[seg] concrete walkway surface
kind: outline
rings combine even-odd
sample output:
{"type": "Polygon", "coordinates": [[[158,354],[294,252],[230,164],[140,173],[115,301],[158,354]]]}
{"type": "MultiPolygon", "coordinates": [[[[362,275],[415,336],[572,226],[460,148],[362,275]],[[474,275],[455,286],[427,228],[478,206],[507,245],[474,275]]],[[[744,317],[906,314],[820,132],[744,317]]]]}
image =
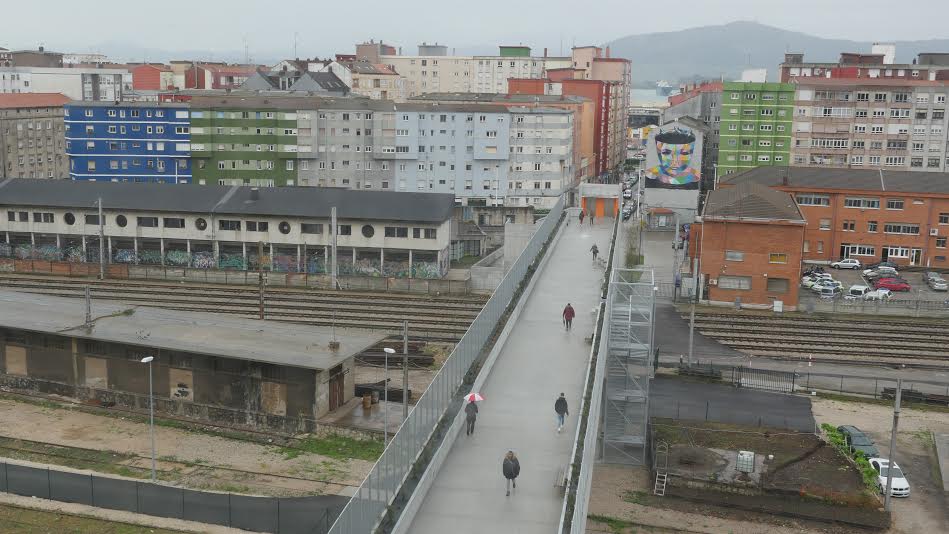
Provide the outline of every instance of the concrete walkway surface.
{"type": "Polygon", "coordinates": [[[568,226],[560,228],[561,235],[527,302],[481,391],[486,400],[481,403],[474,436],[460,434],[410,528],[413,534],[514,532],[525,534],[553,532],[559,523],[563,494],[554,484],[559,470],[569,464],[572,449],[590,345],[584,339],[592,334],[604,270],[592,262],[590,248],[595,242],[604,260],[608,257],[613,220],[601,219],[592,228],[588,223],[581,226],[574,216],[568,226]],[[517,488],[510,497],[505,497],[505,480],[502,474],[502,458],[509,449],[515,451],[522,466],[517,488]],[[562,433],[557,433],[554,403],[561,392],[566,394],[570,413],[562,433]],[[560,314],[569,301],[577,312],[572,331],[566,333],[560,314]]]}

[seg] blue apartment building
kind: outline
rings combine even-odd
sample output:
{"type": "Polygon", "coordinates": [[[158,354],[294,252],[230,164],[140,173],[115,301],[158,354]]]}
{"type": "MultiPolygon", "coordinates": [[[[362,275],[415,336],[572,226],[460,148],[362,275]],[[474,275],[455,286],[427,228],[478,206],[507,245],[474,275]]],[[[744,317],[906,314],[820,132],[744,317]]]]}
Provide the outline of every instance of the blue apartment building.
{"type": "Polygon", "coordinates": [[[180,103],[135,102],[99,102],[77,101],[65,105],[65,132],[66,150],[69,160],[69,172],[71,180],[130,182],[192,183],[192,174],[190,152],[190,122],[188,105],[180,103]]]}

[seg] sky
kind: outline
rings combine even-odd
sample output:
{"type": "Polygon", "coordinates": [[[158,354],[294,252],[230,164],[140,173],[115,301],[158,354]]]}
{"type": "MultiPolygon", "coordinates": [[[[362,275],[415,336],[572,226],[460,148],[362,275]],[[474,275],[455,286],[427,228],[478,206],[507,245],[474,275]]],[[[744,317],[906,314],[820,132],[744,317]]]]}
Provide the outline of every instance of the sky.
{"type": "Polygon", "coordinates": [[[165,0],[160,2],[136,0],[96,0],[84,3],[62,0],[45,0],[29,2],[5,2],[0,46],[12,49],[35,48],[42,43],[48,49],[66,52],[127,51],[125,60],[161,51],[201,53],[209,56],[247,52],[252,59],[291,57],[310,57],[354,52],[354,43],[372,38],[403,47],[404,54],[414,54],[416,45],[423,41],[445,44],[466,53],[490,53],[499,44],[527,44],[539,51],[546,46],[552,55],[575,44],[599,44],[631,34],[678,30],[739,20],[749,20],[824,37],[871,41],[911,40],[948,37],[949,0],[910,0],[895,3],[891,0],[672,0],[665,2],[626,0],[469,0],[465,2],[439,0],[361,1],[291,0],[165,0]],[[893,25],[891,14],[896,6],[903,7],[902,23],[893,25]]]}

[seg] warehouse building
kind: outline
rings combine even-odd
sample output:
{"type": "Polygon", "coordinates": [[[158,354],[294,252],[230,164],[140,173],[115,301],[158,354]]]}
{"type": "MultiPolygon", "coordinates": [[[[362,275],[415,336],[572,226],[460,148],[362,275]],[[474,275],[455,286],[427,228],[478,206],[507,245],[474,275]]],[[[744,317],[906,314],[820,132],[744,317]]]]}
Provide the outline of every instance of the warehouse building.
{"type": "Polygon", "coordinates": [[[382,340],[383,335],[361,330],[329,328],[235,318],[228,316],[125,305],[93,300],[89,316],[82,300],[0,290],[0,384],[6,387],[94,401],[106,405],[147,408],[149,391],[149,364],[141,362],[150,356],[156,411],[219,423],[277,428],[287,431],[312,431],[316,419],[346,404],[354,395],[354,356],[382,340]]]}
{"type": "Polygon", "coordinates": [[[338,274],[438,279],[448,273],[454,195],[319,188],[263,188],[211,185],[195,188],[165,184],[122,182],[37,181],[9,179],[0,182],[0,227],[0,258],[44,260],[54,262],[99,263],[99,236],[102,232],[105,263],[241,270],[262,268],[266,270],[318,274],[331,272],[333,243],[337,245],[338,274]],[[331,233],[333,207],[337,212],[336,237],[331,233]],[[97,203],[101,198],[103,214],[100,226],[97,203]]]}

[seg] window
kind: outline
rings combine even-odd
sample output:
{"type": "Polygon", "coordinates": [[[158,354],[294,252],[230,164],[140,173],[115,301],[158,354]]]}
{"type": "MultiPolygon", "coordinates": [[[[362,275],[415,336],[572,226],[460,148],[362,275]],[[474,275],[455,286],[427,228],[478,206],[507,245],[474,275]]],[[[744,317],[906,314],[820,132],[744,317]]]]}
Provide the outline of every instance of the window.
{"type": "Polygon", "coordinates": [[[888,257],[893,258],[909,258],[909,248],[896,246],[889,246],[885,248],[887,249],[888,257]]]}
{"type": "Polygon", "coordinates": [[[285,163],[285,169],[289,171],[295,170],[294,169],[294,160],[287,160],[285,163]]]}
{"type": "Polygon", "coordinates": [[[880,202],[878,198],[850,197],[845,197],[845,207],[850,208],[873,209],[879,209],[880,205],[880,202]]]}
{"type": "Polygon", "coordinates": [[[185,220],[182,218],[171,218],[165,217],[167,218],[163,218],[163,226],[166,228],[174,228],[179,229],[185,227],[185,220]]]}
{"type": "Polygon", "coordinates": [[[904,199],[887,199],[886,209],[891,210],[904,210],[904,199]]]}
{"type": "Polygon", "coordinates": [[[337,235],[352,235],[352,230],[351,225],[337,225],[337,235]]]}
{"type": "Polygon", "coordinates": [[[301,234],[323,234],[323,224],[317,223],[301,223],[301,234]]]}
{"type": "Polygon", "coordinates": [[[949,224],[949,213],[941,213],[939,214],[938,223],[941,224],[949,224]]]}
{"type": "Polygon", "coordinates": [[[740,251],[726,250],[725,253],[725,261],[743,261],[744,257],[744,253],[740,251]]]}
{"type": "Polygon", "coordinates": [[[137,223],[138,227],[153,228],[158,228],[158,217],[137,217],[137,223]]]}
{"type": "Polygon", "coordinates": [[[851,220],[844,220],[842,224],[842,230],[845,231],[855,231],[855,221],[851,220]]]}
{"type": "Polygon", "coordinates": [[[719,289],[738,290],[751,290],[751,276],[719,276],[717,285],[719,289]]]}
{"type": "Polygon", "coordinates": [[[789,288],[789,280],[785,278],[768,278],[767,283],[767,292],[774,293],[786,293],[789,288]]]}
{"type": "Polygon", "coordinates": [[[920,225],[911,223],[885,223],[884,228],[884,233],[910,235],[919,235],[920,225]]]}
{"type": "Polygon", "coordinates": [[[947,244],[947,238],[945,237],[938,237],[936,240],[936,245],[934,245],[938,248],[946,248],[947,244]]]}
{"type": "Polygon", "coordinates": [[[241,221],[237,220],[225,220],[221,219],[223,220],[219,220],[219,229],[221,230],[240,231],[241,227],[241,221]]]}
{"type": "Polygon", "coordinates": [[[785,253],[769,253],[769,263],[777,263],[784,264],[788,263],[788,255],[785,253]]]}
{"type": "Polygon", "coordinates": [[[830,230],[830,226],[831,222],[830,219],[820,219],[819,222],[819,229],[822,230],[830,230]]]}
{"type": "Polygon", "coordinates": [[[799,193],[801,194],[797,194],[796,199],[799,205],[824,206],[830,206],[830,199],[829,195],[799,193]]]}
{"type": "Polygon", "coordinates": [[[384,229],[384,236],[394,238],[408,238],[408,227],[400,227],[386,226],[384,229]]]}
{"type": "Polygon", "coordinates": [[[245,221],[245,227],[248,232],[268,232],[269,228],[268,222],[264,221],[245,221]]]}

